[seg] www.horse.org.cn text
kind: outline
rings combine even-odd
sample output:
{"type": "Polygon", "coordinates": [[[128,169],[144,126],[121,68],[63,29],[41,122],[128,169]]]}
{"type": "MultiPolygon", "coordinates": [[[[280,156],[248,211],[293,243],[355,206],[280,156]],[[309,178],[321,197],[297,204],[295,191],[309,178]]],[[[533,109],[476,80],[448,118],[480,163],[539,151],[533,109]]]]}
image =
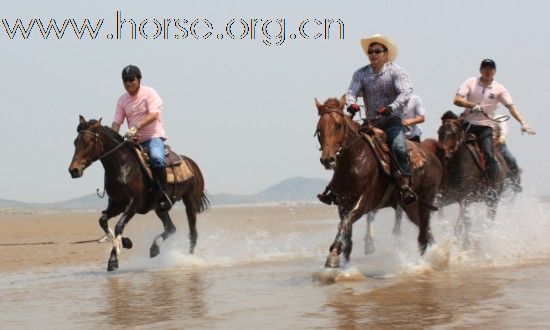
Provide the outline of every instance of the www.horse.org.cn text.
{"type": "Polygon", "coordinates": [[[345,34],[345,24],[340,18],[306,18],[299,21],[291,21],[284,18],[228,18],[222,25],[205,18],[148,18],[136,19],[124,16],[122,11],[116,11],[114,22],[101,18],[97,19],[53,18],[2,18],[3,31],[0,35],[0,39],[20,40],[37,39],[48,39],[59,40],[63,39],[94,40],[100,39],[109,40],[233,40],[257,40],[267,46],[280,46],[289,41],[298,40],[344,40],[345,34]],[[111,28],[106,27],[111,24],[111,28]]]}

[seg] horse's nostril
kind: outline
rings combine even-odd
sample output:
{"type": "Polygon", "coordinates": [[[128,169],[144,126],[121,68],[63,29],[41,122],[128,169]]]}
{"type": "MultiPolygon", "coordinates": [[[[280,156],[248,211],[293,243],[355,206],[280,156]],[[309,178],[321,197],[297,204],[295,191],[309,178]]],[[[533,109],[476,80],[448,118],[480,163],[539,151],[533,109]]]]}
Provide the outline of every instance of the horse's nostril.
{"type": "Polygon", "coordinates": [[[328,161],[330,162],[328,163],[334,163],[336,161],[335,157],[331,156],[328,161]]]}

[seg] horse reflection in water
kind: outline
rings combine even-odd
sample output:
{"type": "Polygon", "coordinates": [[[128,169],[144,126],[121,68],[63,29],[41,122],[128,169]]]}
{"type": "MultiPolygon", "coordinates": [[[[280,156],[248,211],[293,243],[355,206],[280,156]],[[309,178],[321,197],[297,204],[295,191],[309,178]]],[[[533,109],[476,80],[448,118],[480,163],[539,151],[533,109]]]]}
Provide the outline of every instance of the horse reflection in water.
{"type": "MultiPolygon", "coordinates": [[[[150,257],[156,257],[160,252],[160,244],[173,234],[176,230],[168,212],[157,210],[157,194],[153,188],[154,184],[148,177],[135,154],[133,142],[124,139],[117,133],[108,127],[101,125],[101,120],[86,120],[81,115],[77,129],[78,134],[74,142],[75,152],[69,167],[69,172],[73,178],[81,177],[85,169],[95,161],[100,160],[105,170],[105,190],[109,198],[107,209],[102,212],[99,223],[113,246],[106,270],[111,271],[118,269],[118,257],[122,247],[131,248],[132,244],[130,238],[122,237],[123,229],[136,213],[145,214],[153,209],[163,223],[164,232],[155,239],[150,249],[150,257]],[[114,232],[108,225],[108,219],[123,213],[116,225],[114,232]]],[[[201,212],[208,208],[209,201],[204,192],[204,181],[201,171],[195,162],[189,158],[182,156],[190,167],[193,177],[180,183],[169,184],[167,193],[176,201],[181,199],[185,206],[189,229],[190,248],[188,252],[193,253],[198,236],[196,228],[196,214],[201,212]]]]}
{"type": "MultiPolygon", "coordinates": [[[[344,262],[348,262],[352,248],[352,225],[363,215],[380,208],[391,207],[395,208],[399,202],[399,193],[393,178],[385,175],[379,167],[374,152],[359,132],[359,125],[343,112],[345,101],[344,96],[339,100],[334,98],[328,99],[323,105],[316,100],[316,105],[319,117],[316,133],[320,142],[322,154],[320,160],[326,169],[333,169],[334,173],[330,185],[336,197],[340,221],[335,239],[329,249],[329,254],[325,267],[338,267],[340,263],[340,254],[343,254],[344,262]]],[[[427,140],[417,145],[423,152],[426,158],[426,163],[421,167],[412,170],[412,187],[418,197],[416,201],[404,207],[404,211],[412,222],[419,227],[418,241],[420,252],[424,253],[427,247],[433,240],[430,228],[430,218],[432,207],[442,176],[442,167],[434,151],[437,141],[427,140]]]]}

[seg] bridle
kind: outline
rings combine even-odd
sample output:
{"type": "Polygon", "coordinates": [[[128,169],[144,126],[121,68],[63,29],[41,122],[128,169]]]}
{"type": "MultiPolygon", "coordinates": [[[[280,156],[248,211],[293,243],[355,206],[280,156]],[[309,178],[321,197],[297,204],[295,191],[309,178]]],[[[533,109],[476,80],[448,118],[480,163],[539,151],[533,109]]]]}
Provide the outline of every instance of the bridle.
{"type": "MultiPolygon", "coordinates": [[[[341,152],[349,147],[350,146],[346,144],[347,137],[350,130],[354,132],[349,125],[346,119],[346,117],[344,113],[341,109],[336,108],[332,108],[324,109],[326,108],[321,108],[318,112],[319,116],[322,116],[331,113],[336,113],[340,115],[344,120],[344,142],[338,149],[336,153],[336,157],[337,156],[341,155],[341,152]]],[[[319,137],[320,133],[320,131],[318,127],[314,135],[319,137]]],[[[320,143],[321,145],[319,149],[321,152],[324,146],[320,143]]]]}
{"type": "MultiPolygon", "coordinates": [[[[88,166],[92,163],[98,160],[100,160],[106,157],[124,145],[129,140],[125,140],[121,142],[120,142],[115,139],[111,137],[110,137],[117,145],[112,149],[106,152],[104,152],[103,143],[101,143],[100,148],[99,156],[97,158],[93,159],[89,162],[88,166]]],[[[94,142],[94,150],[99,142],[99,138],[100,137],[99,133],[89,130],[78,130],[78,134],[90,134],[95,137],[94,142]]]]}
{"type": "Polygon", "coordinates": [[[441,122],[443,122],[443,126],[442,127],[447,124],[450,124],[456,127],[458,136],[452,148],[449,152],[450,156],[446,158],[452,158],[452,157],[458,149],[460,145],[464,142],[464,138],[469,127],[465,130],[463,130],[461,124],[460,120],[456,119],[445,119],[441,122]]]}

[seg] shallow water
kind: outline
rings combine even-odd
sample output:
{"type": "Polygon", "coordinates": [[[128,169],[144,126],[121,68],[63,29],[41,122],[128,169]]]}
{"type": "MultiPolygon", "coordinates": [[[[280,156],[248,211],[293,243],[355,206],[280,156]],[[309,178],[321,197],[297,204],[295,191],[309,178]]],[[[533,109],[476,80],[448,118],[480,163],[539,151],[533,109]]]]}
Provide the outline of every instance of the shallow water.
{"type": "MultiPolygon", "coordinates": [[[[226,218],[203,214],[199,229],[199,242],[195,256],[186,255],[187,241],[183,236],[173,237],[163,246],[159,257],[151,261],[147,256],[148,246],[158,232],[143,231],[133,236],[135,248],[122,254],[118,272],[106,273],[104,263],[65,267],[33,269],[27,272],[3,272],[0,276],[0,327],[7,329],[50,328],[124,328],[293,329],[438,328],[481,328],[491,329],[514,328],[550,328],[550,299],[547,294],[550,283],[550,220],[544,211],[545,205],[525,197],[502,207],[495,223],[483,219],[484,208],[478,205],[472,212],[478,219],[472,229],[473,245],[464,250],[452,234],[457,209],[452,207],[446,209],[442,219],[435,215],[432,224],[437,243],[421,258],[417,253],[415,227],[404,220],[402,236],[396,238],[392,234],[393,211],[385,210],[376,217],[375,254],[364,256],[363,251],[364,220],[354,226],[354,249],[351,263],[346,269],[333,273],[322,268],[331,242],[336,232],[336,220],[296,220],[291,205],[280,212],[241,216],[228,208],[226,218]]],[[[105,263],[109,247],[105,245],[105,263]]]]}

